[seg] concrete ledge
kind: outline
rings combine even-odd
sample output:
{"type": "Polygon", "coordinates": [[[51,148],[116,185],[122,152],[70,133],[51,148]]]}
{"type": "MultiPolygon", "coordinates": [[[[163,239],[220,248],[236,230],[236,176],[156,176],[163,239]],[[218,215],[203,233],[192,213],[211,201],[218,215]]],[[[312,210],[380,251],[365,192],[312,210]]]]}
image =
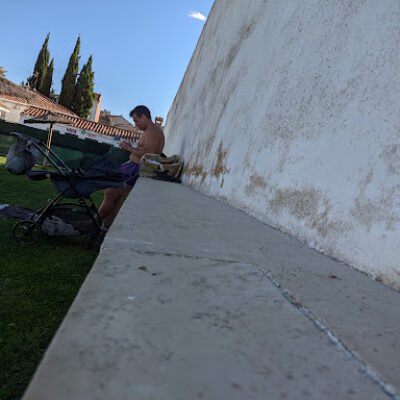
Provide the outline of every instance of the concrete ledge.
{"type": "Polygon", "coordinates": [[[400,387],[400,315],[399,306],[400,294],[356,271],[316,252],[239,211],[181,185],[141,178],[107,235],[98,258],[42,361],[25,395],[23,400],[72,399],[317,399],[378,399],[397,398],[396,392],[400,387]]]}

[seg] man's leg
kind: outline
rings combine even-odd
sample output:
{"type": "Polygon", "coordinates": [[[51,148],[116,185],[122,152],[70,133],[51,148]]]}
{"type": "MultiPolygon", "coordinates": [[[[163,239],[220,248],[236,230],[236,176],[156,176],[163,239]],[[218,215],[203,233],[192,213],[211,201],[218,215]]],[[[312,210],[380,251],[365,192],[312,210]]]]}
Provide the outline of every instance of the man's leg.
{"type": "Polygon", "coordinates": [[[98,211],[100,216],[102,220],[105,225],[109,224],[117,214],[120,209],[122,205],[123,201],[129,193],[132,188],[130,186],[126,186],[123,188],[110,188],[105,190],[104,195],[104,199],[98,211]]]}

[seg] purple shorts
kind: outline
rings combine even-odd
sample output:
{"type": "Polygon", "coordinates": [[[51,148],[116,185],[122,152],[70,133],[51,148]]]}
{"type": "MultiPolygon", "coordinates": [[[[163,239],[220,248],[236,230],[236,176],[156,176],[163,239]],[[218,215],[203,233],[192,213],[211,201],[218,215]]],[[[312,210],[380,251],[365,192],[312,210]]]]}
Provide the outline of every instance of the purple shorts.
{"type": "Polygon", "coordinates": [[[131,187],[133,187],[135,184],[139,176],[139,164],[131,161],[129,161],[121,165],[121,171],[125,184],[131,187]]]}

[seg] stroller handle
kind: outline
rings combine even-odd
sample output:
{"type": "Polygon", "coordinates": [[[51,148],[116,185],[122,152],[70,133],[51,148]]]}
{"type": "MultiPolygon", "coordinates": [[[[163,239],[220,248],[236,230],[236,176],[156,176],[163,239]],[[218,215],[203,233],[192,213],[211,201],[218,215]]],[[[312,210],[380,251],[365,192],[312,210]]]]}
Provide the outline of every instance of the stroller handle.
{"type": "Polygon", "coordinates": [[[62,168],[69,172],[72,171],[59,156],[42,141],[38,139],[27,136],[18,132],[10,132],[10,136],[11,135],[15,137],[19,140],[24,140],[27,144],[32,145],[56,168],[59,173],[64,174],[62,168]],[[45,152],[43,148],[47,150],[45,152]]]}
{"type": "Polygon", "coordinates": [[[17,138],[18,139],[24,140],[28,142],[29,141],[38,145],[42,145],[45,143],[37,139],[30,137],[29,137],[18,132],[10,132],[9,134],[17,138]]]}

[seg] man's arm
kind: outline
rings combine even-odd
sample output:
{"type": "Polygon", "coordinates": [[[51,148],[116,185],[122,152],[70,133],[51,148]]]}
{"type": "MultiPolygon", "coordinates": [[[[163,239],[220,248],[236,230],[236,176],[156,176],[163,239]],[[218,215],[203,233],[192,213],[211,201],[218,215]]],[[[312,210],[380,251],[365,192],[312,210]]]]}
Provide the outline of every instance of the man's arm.
{"type": "Polygon", "coordinates": [[[130,153],[130,160],[139,163],[140,160],[143,155],[149,152],[147,148],[147,144],[146,133],[143,133],[136,144],[137,144],[135,148],[129,143],[127,142],[122,142],[120,145],[121,148],[126,151],[130,153]]]}
{"type": "Polygon", "coordinates": [[[139,143],[137,148],[132,147],[128,142],[122,142],[120,145],[121,148],[126,151],[132,154],[138,158],[141,158],[142,155],[146,153],[145,148],[144,146],[140,147],[139,145],[139,143]]]}

